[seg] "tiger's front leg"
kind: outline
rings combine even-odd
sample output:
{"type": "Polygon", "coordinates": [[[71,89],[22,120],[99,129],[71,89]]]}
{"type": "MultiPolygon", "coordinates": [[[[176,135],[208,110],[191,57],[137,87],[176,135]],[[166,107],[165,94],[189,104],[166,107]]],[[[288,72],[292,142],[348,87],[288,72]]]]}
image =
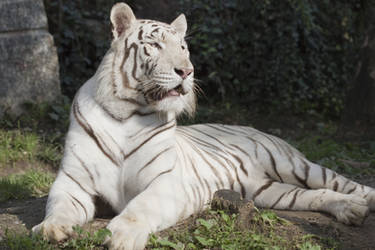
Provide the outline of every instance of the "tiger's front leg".
{"type": "Polygon", "coordinates": [[[194,212],[192,210],[193,204],[188,204],[185,197],[177,194],[183,193],[182,188],[179,184],[173,182],[176,178],[167,174],[161,178],[154,180],[148,188],[131,200],[125,208],[119,215],[112,219],[107,227],[112,233],[112,235],[106,242],[109,248],[115,250],[133,250],[144,249],[149,238],[149,234],[166,228],[175,224],[180,220],[188,216],[194,212]]]}
{"type": "Polygon", "coordinates": [[[93,218],[95,210],[95,206],[92,197],[93,197],[78,180],[76,180],[74,176],[64,171],[60,171],[60,172],[51,189],[48,198],[45,218],[40,224],[33,227],[32,230],[35,233],[41,233],[46,240],[57,242],[66,239],[73,233],[72,227],[75,225],[82,225],[93,218]]]}

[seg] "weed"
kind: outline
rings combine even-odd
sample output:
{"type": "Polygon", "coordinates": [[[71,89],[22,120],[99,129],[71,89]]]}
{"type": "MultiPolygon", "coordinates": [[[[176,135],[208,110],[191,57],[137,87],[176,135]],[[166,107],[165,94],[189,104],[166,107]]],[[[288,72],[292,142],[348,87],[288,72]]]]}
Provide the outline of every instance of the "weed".
{"type": "Polygon", "coordinates": [[[339,143],[332,139],[321,135],[309,135],[300,140],[292,142],[299,150],[305,154],[308,159],[319,164],[345,174],[352,176],[375,174],[375,171],[372,165],[375,158],[375,151],[371,147],[371,141],[367,147],[366,147],[351,143],[339,143]],[[363,163],[360,168],[355,166],[363,163]]]}
{"type": "Polygon", "coordinates": [[[52,143],[47,141],[44,137],[40,136],[33,132],[28,131],[19,129],[6,131],[7,130],[0,129],[0,165],[12,165],[20,161],[35,162],[40,161],[48,163],[56,164],[61,158],[61,146],[52,143]]]}
{"type": "Polygon", "coordinates": [[[246,230],[241,229],[237,225],[237,214],[228,214],[223,211],[217,211],[207,210],[195,221],[195,225],[191,225],[183,230],[179,229],[177,231],[169,230],[167,234],[159,237],[155,235],[151,235],[147,249],[225,249],[229,250],[246,249],[296,249],[296,245],[300,249],[299,245],[305,249],[310,246],[315,247],[309,249],[319,249],[319,245],[312,243],[310,238],[295,237],[290,241],[285,240],[283,235],[281,236],[274,232],[273,228],[282,224],[289,224],[285,220],[280,218],[272,212],[267,210],[258,212],[254,219],[254,226],[246,230]]]}
{"type": "Polygon", "coordinates": [[[6,229],[4,240],[0,244],[1,249],[18,250],[32,249],[35,250],[45,250],[62,249],[73,250],[106,249],[102,245],[106,237],[111,235],[111,232],[107,229],[100,229],[96,232],[92,233],[85,231],[79,226],[75,226],[73,229],[76,235],[69,240],[58,244],[52,244],[43,239],[40,235],[36,234],[27,235],[23,234],[18,234],[14,232],[10,232],[6,229]]]}
{"type": "Polygon", "coordinates": [[[32,197],[40,197],[47,194],[50,187],[52,183],[54,178],[51,174],[39,171],[34,170],[30,170],[23,174],[18,174],[0,178],[0,201],[5,201],[11,199],[22,199],[32,197]]]}
{"type": "Polygon", "coordinates": [[[107,229],[100,229],[97,231],[93,233],[88,232],[83,230],[82,228],[78,226],[74,226],[73,229],[76,234],[76,236],[69,240],[59,245],[60,248],[65,249],[75,249],[79,250],[96,249],[105,249],[102,245],[107,236],[111,236],[111,232],[107,229]]]}
{"type": "Polygon", "coordinates": [[[2,247],[2,249],[17,250],[33,249],[34,250],[51,250],[56,249],[51,245],[49,245],[47,241],[46,241],[39,235],[32,235],[20,234],[6,230],[4,240],[0,242],[0,247],[2,247]]]}

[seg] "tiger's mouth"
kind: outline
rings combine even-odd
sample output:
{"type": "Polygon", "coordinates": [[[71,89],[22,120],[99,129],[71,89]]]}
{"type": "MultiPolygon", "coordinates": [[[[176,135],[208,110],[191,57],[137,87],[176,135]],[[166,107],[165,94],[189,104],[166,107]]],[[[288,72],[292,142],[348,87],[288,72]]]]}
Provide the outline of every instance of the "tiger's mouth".
{"type": "Polygon", "coordinates": [[[161,90],[153,92],[148,95],[152,100],[156,101],[160,101],[166,98],[171,97],[178,97],[178,96],[187,94],[182,85],[183,84],[180,84],[174,88],[170,90],[161,90]]]}

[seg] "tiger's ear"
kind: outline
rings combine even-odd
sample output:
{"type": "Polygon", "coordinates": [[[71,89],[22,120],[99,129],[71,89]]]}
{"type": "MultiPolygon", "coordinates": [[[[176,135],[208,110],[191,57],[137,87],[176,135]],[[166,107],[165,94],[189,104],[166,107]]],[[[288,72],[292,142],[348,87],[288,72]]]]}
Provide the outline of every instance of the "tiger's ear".
{"type": "Polygon", "coordinates": [[[123,3],[117,3],[112,7],[110,17],[111,22],[112,26],[112,30],[114,38],[115,39],[119,38],[122,35],[129,29],[136,20],[136,18],[132,10],[127,4],[123,3]]]}
{"type": "Polygon", "coordinates": [[[172,28],[173,26],[177,32],[183,36],[181,37],[185,37],[186,32],[187,28],[187,23],[186,18],[184,14],[180,14],[171,24],[172,28]]]}

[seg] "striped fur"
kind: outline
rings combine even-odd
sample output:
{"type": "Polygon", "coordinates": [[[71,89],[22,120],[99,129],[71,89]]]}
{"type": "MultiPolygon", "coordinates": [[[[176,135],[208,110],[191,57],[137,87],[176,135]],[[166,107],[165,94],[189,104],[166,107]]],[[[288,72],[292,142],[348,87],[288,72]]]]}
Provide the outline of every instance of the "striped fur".
{"type": "Polygon", "coordinates": [[[95,213],[95,199],[100,196],[119,214],[108,224],[113,236],[106,242],[111,249],[144,249],[149,233],[166,228],[206,207],[217,189],[231,189],[237,191],[244,197],[254,200],[258,207],[281,209],[323,211],[334,215],[339,221],[349,224],[360,224],[370,209],[375,210],[375,192],[372,188],[358,184],[330,170],[308,161],[302,154],[282,140],[249,127],[208,124],[188,126],[176,126],[176,115],[182,112],[193,113],[195,106],[195,88],[191,64],[186,44],[183,38],[186,30],[186,21],[183,15],[177,18],[171,25],[149,20],[136,20],[128,5],[118,4],[113,7],[111,14],[114,36],[111,48],[105,56],[96,74],[78,92],[73,102],[71,114],[71,123],[66,140],[65,151],[60,170],[49,194],[45,220],[33,228],[33,232],[42,232],[45,237],[52,240],[61,240],[72,234],[72,225],[81,225],[91,220],[95,213]]]}

